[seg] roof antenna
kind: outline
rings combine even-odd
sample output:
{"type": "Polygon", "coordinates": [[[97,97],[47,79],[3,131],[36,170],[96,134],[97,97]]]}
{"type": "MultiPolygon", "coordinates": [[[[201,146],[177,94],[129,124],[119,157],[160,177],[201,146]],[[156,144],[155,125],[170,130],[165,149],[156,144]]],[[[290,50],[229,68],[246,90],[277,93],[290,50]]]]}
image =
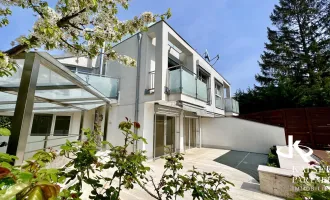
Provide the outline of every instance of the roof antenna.
{"type": "Polygon", "coordinates": [[[206,49],[204,54],[203,55],[204,59],[210,63],[211,62],[214,60],[216,61],[212,64],[211,63],[212,68],[217,62],[220,58],[219,54],[214,57],[215,58],[210,59],[210,57],[207,49],[206,49]]]}
{"type": "Polygon", "coordinates": [[[205,59],[209,62],[210,62],[210,59],[209,54],[207,49],[206,49],[204,54],[203,55],[205,59]]]}

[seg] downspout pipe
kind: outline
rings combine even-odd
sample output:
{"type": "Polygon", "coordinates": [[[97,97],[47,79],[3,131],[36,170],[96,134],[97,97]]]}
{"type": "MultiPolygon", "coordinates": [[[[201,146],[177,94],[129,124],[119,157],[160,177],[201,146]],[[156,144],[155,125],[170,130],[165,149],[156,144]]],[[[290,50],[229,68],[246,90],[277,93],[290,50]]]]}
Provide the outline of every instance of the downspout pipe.
{"type": "MultiPolygon", "coordinates": [[[[142,39],[143,35],[140,33],[137,34],[138,44],[138,51],[137,64],[137,68],[136,85],[136,91],[135,108],[135,112],[134,121],[137,122],[139,121],[139,104],[140,86],[140,77],[141,65],[141,61],[142,43],[142,39]]],[[[135,147],[135,151],[139,150],[138,149],[138,143],[136,140],[135,147]]],[[[138,134],[138,129],[136,128],[134,128],[134,133],[137,134],[138,134]]]]}

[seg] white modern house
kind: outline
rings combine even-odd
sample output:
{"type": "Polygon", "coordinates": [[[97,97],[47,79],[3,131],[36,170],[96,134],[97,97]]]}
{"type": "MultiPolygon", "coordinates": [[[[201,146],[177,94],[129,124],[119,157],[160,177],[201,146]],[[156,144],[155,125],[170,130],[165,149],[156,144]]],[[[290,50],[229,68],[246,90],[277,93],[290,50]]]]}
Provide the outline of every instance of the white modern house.
{"type": "Polygon", "coordinates": [[[118,129],[118,125],[126,117],[141,124],[141,128],[134,131],[148,140],[148,144],[135,144],[131,150],[138,149],[146,150],[148,158],[156,158],[165,154],[168,150],[182,152],[188,149],[203,146],[203,133],[220,118],[239,114],[237,102],[231,98],[230,83],[220,74],[173,29],[163,20],[149,27],[149,31],[136,34],[113,46],[117,52],[131,57],[137,61],[137,67],[130,67],[124,66],[115,61],[104,61],[101,56],[94,59],[78,58],[68,55],[53,57],[47,53],[37,52],[30,52],[17,58],[18,70],[13,76],[0,78],[0,116],[6,116],[12,119],[12,134],[9,139],[5,137],[0,137],[0,141],[8,142],[8,146],[0,147],[0,151],[15,154],[22,160],[27,158],[39,149],[57,148],[67,140],[74,140],[81,139],[81,128],[94,128],[94,124],[98,124],[104,132],[104,139],[116,145],[123,144],[123,135],[118,129]]]}
{"type": "Polygon", "coordinates": [[[117,62],[107,61],[104,73],[108,76],[119,77],[120,85],[118,103],[112,105],[110,111],[107,140],[117,144],[123,143],[122,135],[117,128],[118,123],[127,117],[141,124],[141,129],[136,132],[148,140],[148,144],[137,144],[137,148],[147,150],[149,158],[156,158],[165,154],[165,147],[175,151],[183,151],[190,148],[200,147],[202,143],[203,125],[201,118],[208,118],[212,119],[229,115],[238,114],[238,103],[230,97],[230,83],[220,74],[173,29],[163,20],[149,27],[148,32],[139,33],[117,44],[113,49],[120,54],[125,54],[137,60],[137,68],[124,67],[117,62]]]}

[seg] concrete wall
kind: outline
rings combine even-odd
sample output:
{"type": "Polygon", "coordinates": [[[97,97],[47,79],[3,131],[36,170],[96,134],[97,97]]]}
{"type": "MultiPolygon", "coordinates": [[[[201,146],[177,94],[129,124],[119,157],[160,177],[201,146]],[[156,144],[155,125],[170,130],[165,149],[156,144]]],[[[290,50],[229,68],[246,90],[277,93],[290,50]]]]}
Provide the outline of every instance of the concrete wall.
{"type": "Polygon", "coordinates": [[[139,120],[139,121],[143,121],[142,126],[143,129],[139,130],[143,133],[139,133],[147,140],[147,144],[141,144],[143,143],[139,144],[142,145],[142,149],[147,151],[147,157],[149,158],[153,157],[153,149],[154,143],[153,145],[154,125],[154,104],[152,103],[146,103],[144,104],[143,115],[143,120],[139,120]]]}
{"type": "Polygon", "coordinates": [[[294,178],[293,173],[292,175],[292,170],[287,169],[277,168],[259,165],[258,170],[260,182],[260,190],[265,193],[276,196],[280,197],[289,198],[293,198],[294,196],[295,187],[293,182],[294,178]]]}
{"type": "MultiPolygon", "coordinates": [[[[124,136],[120,130],[118,128],[119,123],[126,120],[125,117],[132,120],[133,122],[134,116],[134,105],[124,105],[118,106],[114,105],[110,108],[109,117],[109,121],[107,135],[107,141],[116,146],[118,145],[119,146],[124,144],[124,136]]],[[[132,145],[129,149],[131,152],[133,149],[132,145]]]]}
{"type": "Polygon", "coordinates": [[[244,120],[232,117],[225,117],[221,118],[202,118],[202,147],[217,148],[250,152],[267,154],[269,152],[269,148],[274,145],[286,145],[284,129],[282,128],[244,120]]]}
{"type": "MultiPolygon", "coordinates": [[[[134,117],[135,105],[113,105],[110,109],[109,116],[109,120],[107,136],[107,140],[114,145],[124,145],[124,136],[118,128],[119,123],[126,120],[126,116],[129,120],[134,121],[134,117]]],[[[138,131],[138,135],[143,137],[147,140],[148,144],[145,144],[141,142],[138,143],[138,148],[147,151],[147,155],[150,159],[153,155],[153,129],[154,125],[153,123],[154,117],[153,119],[154,113],[154,103],[139,103],[139,117],[138,121],[141,127],[138,131]]],[[[129,151],[133,151],[133,146],[130,146],[129,151]]]]}
{"type": "MultiPolygon", "coordinates": [[[[136,78],[136,71],[137,73],[136,67],[133,67],[125,66],[116,61],[108,61],[107,63],[105,72],[107,76],[115,77],[120,78],[120,87],[119,89],[120,93],[119,100],[119,104],[122,105],[134,104],[135,100],[136,78]]],[[[114,50],[120,55],[125,55],[129,56],[134,59],[137,59],[137,36],[128,39],[124,42],[119,45],[114,47],[114,50]]]]}

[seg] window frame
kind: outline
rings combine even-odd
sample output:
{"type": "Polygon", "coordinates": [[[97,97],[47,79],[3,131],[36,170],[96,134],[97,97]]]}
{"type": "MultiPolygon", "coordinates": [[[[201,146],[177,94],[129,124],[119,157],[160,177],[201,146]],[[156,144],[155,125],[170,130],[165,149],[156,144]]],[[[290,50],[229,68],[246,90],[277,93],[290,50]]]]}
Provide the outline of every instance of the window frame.
{"type": "Polygon", "coordinates": [[[206,76],[207,76],[206,82],[207,90],[207,104],[210,105],[212,104],[212,100],[211,95],[212,97],[211,90],[211,73],[210,73],[206,70],[200,65],[198,63],[196,70],[197,74],[196,72],[196,78],[201,81],[205,83],[201,78],[200,76],[200,72],[202,72],[201,74],[205,75],[206,76]]]}
{"type": "Polygon", "coordinates": [[[52,136],[57,136],[55,137],[60,136],[68,136],[70,135],[72,120],[72,116],[70,115],[54,115],[54,124],[52,132],[52,136]],[[68,133],[65,135],[55,135],[55,133],[56,121],[57,117],[69,117],[69,122],[68,133]]]}
{"type": "Polygon", "coordinates": [[[58,136],[54,135],[55,126],[56,120],[56,116],[69,116],[70,118],[70,122],[68,134],[67,136],[69,136],[71,134],[73,119],[73,114],[65,113],[61,113],[59,114],[55,113],[51,113],[48,115],[52,115],[52,119],[51,130],[49,135],[31,135],[32,130],[33,122],[35,115],[44,115],[49,113],[33,113],[33,115],[30,124],[29,136],[35,137],[36,136],[42,137],[45,136],[50,137],[48,136],[60,137],[62,136],[58,136]]]}
{"type": "MultiPolygon", "coordinates": [[[[214,84],[215,92],[214,91],[215,95],[215,98],[220,98],[220,100],[224,99],[222,91],[221,91],[223,87],[223,85],[220,81],[215,78],[214,80],[214,84]],[[218,91],[217,87],[219,87],[219,94],[216,92],[218,91]]],[[[220,106],[220,107],[215,104],[215,107],[219,109],[223,109],[224,108],[220,106]]]]}
{"type": "Polygon", "coordinates": [[[40,136],[42,137],[45,136],[51,136],[52,134],[53,126],[54,116],[53,114],[41,113],[33,113],[33,116],[31,120],[30,128],[30,132],[29,136],[33,136],[31,137],[38,136],[36,137],[40,136]],[[50,127],[49,134],[40,134],[32,135],[33,123],[36,115],[50,116],[52,117],[50,127]]]}
{"type": "Polygon", "coordinates": [[[209,86],[211,75],[211,74],[202,67],[199,65],[197,67],[197,78],[201,81],[205,83],[203,80],[204,79],[200,76],[200,72],[202,72],[201,74],[205,76],[207,76],[206,82],[207,86],[209,86]]]}

